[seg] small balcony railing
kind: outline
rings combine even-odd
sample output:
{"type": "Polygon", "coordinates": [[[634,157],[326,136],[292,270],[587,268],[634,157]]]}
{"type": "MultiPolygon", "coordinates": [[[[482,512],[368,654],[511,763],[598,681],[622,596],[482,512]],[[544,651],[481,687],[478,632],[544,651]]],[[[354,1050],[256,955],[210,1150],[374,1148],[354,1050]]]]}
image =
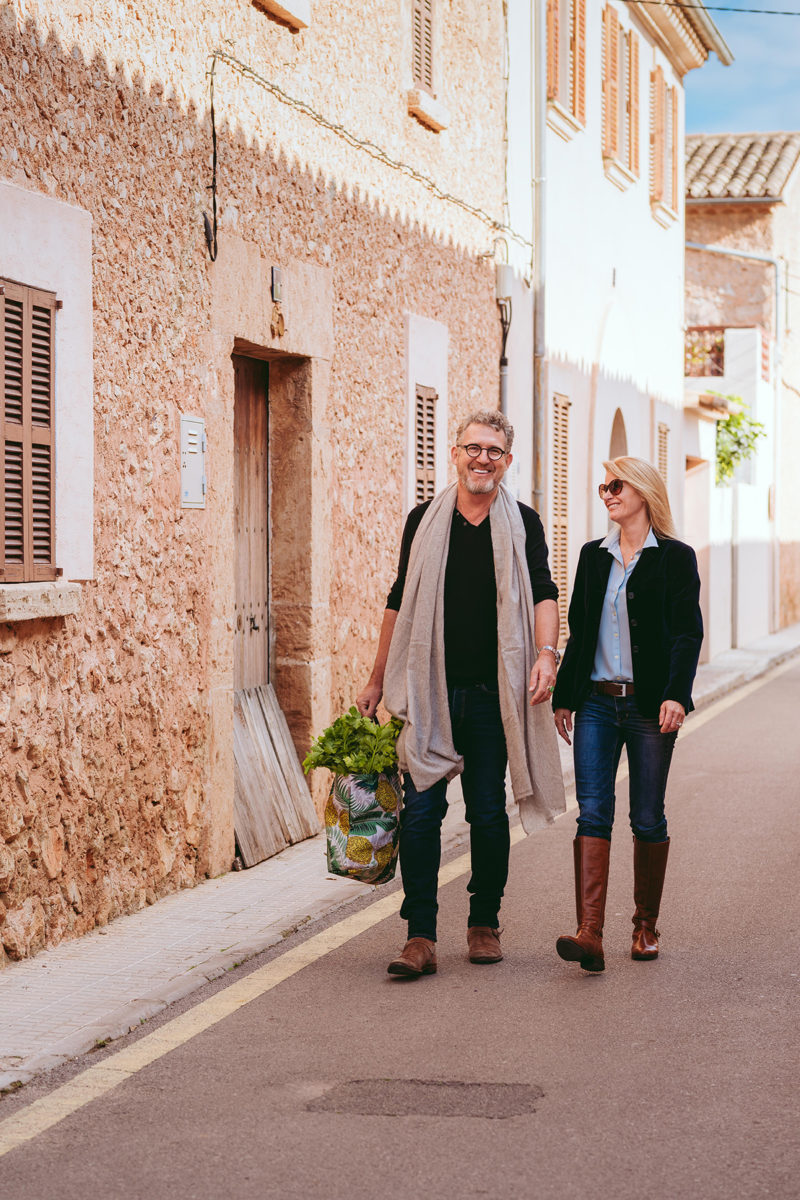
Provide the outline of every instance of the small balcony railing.
{"type": "Polygon", "coordinates": [[[725,372],[725,329],[718,327],[690,327],[685,334],[685,377],[705,377],[722,376],[725,372]]]}

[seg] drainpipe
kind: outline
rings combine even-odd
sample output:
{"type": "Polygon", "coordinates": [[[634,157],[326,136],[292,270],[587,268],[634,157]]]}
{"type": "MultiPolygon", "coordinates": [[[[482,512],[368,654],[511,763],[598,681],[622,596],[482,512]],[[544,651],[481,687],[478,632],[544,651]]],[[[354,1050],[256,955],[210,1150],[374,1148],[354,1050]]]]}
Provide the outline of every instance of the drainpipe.
{"type": "Polygon", "coordinates": [[[502,337],[499,370],[499,408],[504,415],[508,415],[509,377],[509,364],[507,354],[507,344],[512,318],[513,269],[507,262],[495,264],[495,295],[500,315],[502,337]]]}
{"type": "Polygon", "coordinates": [[[533,0],[531,7],[531,70],[533,99],[532,140],[531,155],[534,174],[532,182],[533,224],[532,276],[533,304],[533,507],[540,514],[543,510],[545,408],[544,379],[546,343],[545,338],[545,200],[547,81],[546,56],[546,0],[533,0]]]}
{"type": "MultiPolygon", "coordinates": [[[[780,611],[780,568],[777,518],[780,460],[779,453],[781,434],[781,402],[780,383],[782,368],[782,342],[783,330],[781,318],[781,259],[772,256],[711,245],[687,241],[686,249],[759,262],[773,267],[775,295],[774,306],[775,357],[774,374],[774,386],[775,396],[773,469],[774,477],[773,508],[776,527],[773,541],[772,584],[772,631],[779,629],[780,611]]],[[[732,587],[732,614],[733,636],[735,641],[735,628],[736,605],[735,588],[732,587]]],[[[738,507],[734,501],[734,516],[738,523],[738,507]]]]}

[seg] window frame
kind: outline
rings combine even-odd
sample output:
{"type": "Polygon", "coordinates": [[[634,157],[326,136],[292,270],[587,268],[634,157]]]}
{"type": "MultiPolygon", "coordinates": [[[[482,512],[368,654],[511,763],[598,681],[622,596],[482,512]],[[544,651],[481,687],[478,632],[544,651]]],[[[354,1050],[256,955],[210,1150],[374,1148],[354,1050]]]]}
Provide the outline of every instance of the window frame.
{"type": "Polygon", "coordinates": [[[548,118],[552,128],[568,139],[574,133],[586,127],[586,0],[547,0],[546,16],[547,32],[547,86],[548,118]]]}
{"type": "Polygon", "coordinates": [[[411,64],[412,85],[425,92],[432,98],[436,97],[435,84],[434,6],[435,0],[412,0],[411,9],[411,43],[412,47],[411,64]]]}
{"type": "Polygon", "coordinates": [[[0,583],[38,583],[56,580],[62,574],[56,563],[56,422],[55,359],[57,298],[53,292],[0,277],[0,343],[3,355],[0,404],[0,506],[3,512],[2,539],[0,543],[0,583]],[[8,467],[12,460],[10,448],[18,449],[18,481],[11,494],[17,499],[9,501],[8,467]],[[19,338],[9,320],[9,305],[20,307],[19,338]],[[17,386],[11,392],[11,381],[18,378],[19,404],[13,399],[17,386]],[[14,514],[15,537],[10,538],[10,513],[14,514]],[[42,325],[42,313],[48,313],[46,335],[42,325]],[[20,548],[8,558],[10,545],[20,548]],[[46,538],[47,553],[40,548],[46,538]],[[42,419],[43,404],[46,408],[46,419],[42,419]]]}
{"type": "Polygon", "coordinates": [[[607,4],[603,10],[602,63],[602,115],[604,168],[610,180],[623,190],[638,178],[640,157],[639,94],[640,81],[639,70],[640,53],[638,36],[635,31],[624,27],[615,8],[607,4]]]}
{"type": "Polygon", "coordinates": [[[679,103],[678,88],[668,82],[663,69],[659,63],[651,73],[650,166],[650,200],[654,217],[663,225],[668,225],[678,218],[679,206],[678,152],[679,148],[679,103]]]}
{"type": "Polygon", "coordinates": [[[438,399],[438,394],[435,388],[415,383],[414,435],[414,487],[415,503],[419,504],[434,498],[436,491],[436,410],[438,399]]]}
{"type": "Polygon", "coordinates": [[[551,515],[549,543],[551,568],[551,575],[559,591],[558,603],[561,641],[566,641],[568,627],[569,561],[569,410],[572,403],[565,394],[554,392],[552,410],[553,431],[552,442],[553,458],[550,509],[551,515]]]}

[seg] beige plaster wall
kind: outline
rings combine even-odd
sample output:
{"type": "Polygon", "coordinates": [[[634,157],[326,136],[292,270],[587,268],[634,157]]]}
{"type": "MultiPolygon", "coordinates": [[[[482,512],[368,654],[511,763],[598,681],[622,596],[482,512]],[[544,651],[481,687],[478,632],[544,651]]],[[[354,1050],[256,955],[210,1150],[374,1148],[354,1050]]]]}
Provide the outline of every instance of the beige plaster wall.
{"type": "Polygon", "coordinates": [[[775,244],[779,255],[783,258],[785,287],[782,321],[784,332],[781,371],[781,402],[779,459],[778,463],[779,495],[777,514],[780,545],[780,622],[785,625],[800,621],[800,506],[797,502],[795,484],[800,443],[800,167],[796,168],[784,192],[785,202],[775,213],[775,244]]]}
{"type": "MultiPolygon", "coordinates": [[[[687,240],[765,254],[780,259],[782,357],[780,373],[778,438],[775,447],[775,507],[779,562],[779,590],[778,621],[780,627],[800,620],[800,510],[795,499],[793,485],[800,442],[800,173],[797,169],[784,190],[780,205],[688,205],[686,210],[687,240]]],[[[775,278],[773,265],[748,262],[687,250],[686,263],[686,320],[688,325],[761,326],[772,332],[775,327],[775,278]]]]}
{"type": "Polygon", "coordinates": [[[491,264],[480,256],[493,242],[490,225],[325,130],[230,68],[218,67],[220,249],[217,264],[208,262],[200,215],[209,205],[208,55],[224,39],[230,52],[438,181],[441,188],[499,216],[502,196],[502,31],[500,7],[462,0],[446,9],[441,97],[453,116],[446,135],[426,132],[405,112],[403,11],[395,3],[314,3],[312,28],[295,35],[244,0],[165,7],[152,0],[133,3],[0,3],[0,56],[7,65],[0,119],[0,178],[86,208],[93,222],[95,481],[95,579],[84,585],[78,616],[0,626],[0,961],[26,955],[228,868],[232,857],[232,352],[237,345],[274,361],[277,398],[273,470],[284,477],[273,534],[282,562],[273,593],[277,627],[276,684],[299,744],[354,697],[370,667],[386,592],[393,576],[401,526],[405,426],[404,321],[407,311],[433,318],[449,328],[450,431],[465,408],[496,402],[499,337],[491,264]],[[181,412],[206,418],[209,491],[206,510],[179,509],[178,429],[181,412]],[[264,285],[274,264],[287,272],[286,334],[273,334],[264,285]],[[297,590],[288,568],[290,546],[298,550],[308,591],[297,590]],[[295,470],[300,502],[290,504],[295,470]]]}

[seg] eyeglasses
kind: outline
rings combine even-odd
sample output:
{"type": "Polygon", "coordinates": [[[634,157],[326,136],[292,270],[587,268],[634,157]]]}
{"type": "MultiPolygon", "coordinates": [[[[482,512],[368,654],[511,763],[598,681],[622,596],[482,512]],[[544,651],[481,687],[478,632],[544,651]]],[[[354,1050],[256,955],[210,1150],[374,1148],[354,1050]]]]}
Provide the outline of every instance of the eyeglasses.
{"type": "Polygon", "coordinates": [[[614,496],[618,496],[621,492],[625,482],[617,477],[607,484],[603,483],[598,486],[598,494],[602,500],[607,492],[614,496]]]}
{"type": "Polygon", "coordinates": [[[457,448],[461,448],[465,450],[469,457],[475,459],[479,457],[484,450],[491,461],[498,461],[508,453],[497,446],[483,447],[474,443],[463,445],[457,444],[457,448]]]}

